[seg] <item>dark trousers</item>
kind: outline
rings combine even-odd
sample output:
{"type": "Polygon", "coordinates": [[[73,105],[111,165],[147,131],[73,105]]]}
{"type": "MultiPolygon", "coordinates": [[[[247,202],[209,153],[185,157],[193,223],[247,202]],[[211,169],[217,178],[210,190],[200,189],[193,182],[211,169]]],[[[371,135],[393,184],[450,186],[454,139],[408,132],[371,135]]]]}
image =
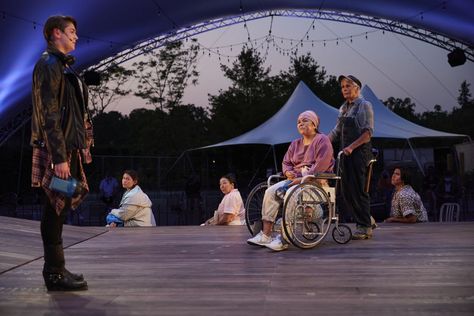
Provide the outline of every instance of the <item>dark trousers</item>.
{"type": "Polygon", "coordinates": [[[367,174],[367,161],[368,153],[365,152],[365,148],[359,148],[354,150],[350,156],[344,156],[342,160],[342,175],[341,190],[346,210],[351,210],[357,226],[366,227],[371,227],[370,212],[370,198],[368,193],[364,191],[367,174]]]}
{"type": "MultiPolygon", "coordinates": [[[[63,272],[65,268],[65,261],[62,240],[62,236],[63,226],[71,205],[71,198],[66,199],[65,207],[61,211],[59,215],[57,213],[55,209],[47,197],[46,198],[40,227],[44,250],[44,258],[45,262],[44,267],[44,272],[57,273],[63,272]]],[[[77,179],[79,175],[78,160],[76,155],[72,155],[70,167],[71,175],[77,179]]]]}
{"type": "Polygon", "coordinates": [[[44,250],[44,258],[45,262],[44,266],[44,270],[48,272],[55,273],[63,272],[65,267],[65,263],[62,240],[63,225],[69,209],[70,200],[66,202],[65,208],[61,211],[60,215],[57,214],[55,209],[50,203],[48,199],[46,199],[45,206],[43,210],[43,215],[41,221],[41,233],[44,250]]]}

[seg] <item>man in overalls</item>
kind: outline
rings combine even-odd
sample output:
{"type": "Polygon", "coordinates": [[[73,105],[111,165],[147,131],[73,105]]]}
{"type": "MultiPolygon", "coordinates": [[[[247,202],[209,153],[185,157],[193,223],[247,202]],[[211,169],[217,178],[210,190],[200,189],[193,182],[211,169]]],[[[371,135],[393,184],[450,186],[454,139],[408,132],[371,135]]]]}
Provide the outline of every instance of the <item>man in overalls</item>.
{"type": "Polygon", "coordinates": [[[371,139],[374,129],[374,119],[372,105],[361,96],[361,83],[355,76],[349,75],[341,75],[338,79],[341,86],[343,96],[346,100],[340,108],[337,122],[335,127],[328,135],[331,142],[339,142],[344,155],[341,161],[342,180],[341,185],[341,191],[345,203],[345,207],[352,209],[357,228],[353,235],[352,239],[370,239],[372,236],[372,232],[370,210],[370,198],[368,192],[365,192],[365,185],[367,177],[367,167],[368,163],[372,157],[371,146],[371,139]]]}

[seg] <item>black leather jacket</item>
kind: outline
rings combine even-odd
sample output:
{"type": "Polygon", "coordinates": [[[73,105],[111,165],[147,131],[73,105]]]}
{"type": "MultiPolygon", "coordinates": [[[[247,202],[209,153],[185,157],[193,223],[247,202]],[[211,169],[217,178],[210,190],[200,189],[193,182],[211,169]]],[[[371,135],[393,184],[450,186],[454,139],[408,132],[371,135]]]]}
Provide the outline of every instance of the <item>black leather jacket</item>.
{"type": "Polygon", "coordinates": [[[57,164],[67,161],[67,152],[74,149],[86,149],[86,140],[85,121],[87,117],[87,108],[88,96],[87,87],[71,68],[67,66],[70,56],[65,55],[53,47],[49,45],[36,64],[33,73],[33,84],[32,89],[33,109],[31,125],[31,145],[42,147],[46,146],[48,151],[52,156],[52,163],[57,164]]]}

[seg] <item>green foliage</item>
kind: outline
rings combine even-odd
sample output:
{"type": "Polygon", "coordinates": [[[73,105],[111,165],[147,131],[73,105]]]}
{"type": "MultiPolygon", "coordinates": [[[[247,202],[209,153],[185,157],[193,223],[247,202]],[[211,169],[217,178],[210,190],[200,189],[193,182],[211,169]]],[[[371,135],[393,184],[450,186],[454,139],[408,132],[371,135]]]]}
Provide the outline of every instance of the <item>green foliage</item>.
{"type": "Polygon", "coordinates": [[[474,99],[471,98],[471,94],[469,89],[470,85],[470,84],[465,81],[463,81],[459,90],[459,97],[457,98],[458,102],[462,109],[474,108],[474,99]]]}
{"type": "Polygon", "coordinates": [[[325,102],[337,108],[342,104],[344,100],[340,92],[340,86],[335,76],[327,76],[325,68],[320,66],[314,58],[308,53],[305,55],[291,57],[289,71],[281,71],[274,81],[274,87],[276,91],[284,92],[285,97],[289,96],[294,90],[300,81],[302,81],[320,98],[325,102]]]}
{"type": "Polygon", "coordinates": [[[129,126],[127,118],[120,113],[115,111],[105,112],[97,114],[93,117],[94,137],[95,147],[93,151],[97,154],[122,154],[128,150],[129,141],[128,138],[130,126],[129,126]]]}
{"type": "Polygon", "coordinates": [[[209,95],[211,118],[210,132],[213,140],[222,140],[239,135],[259,125],[276,112],[282,105],[284,101],[275,91],[272,86],[269,74],[270,68],[263,68],[263,61],[259,53],[254,50],[244,48],[239,55],[238,59],[233,63],[232,67],[221,65],[224,75],[232,81],[231,87],[224,91],[220,90],[218,95],[209,95]]]}
{"type": "Polygon", "coordinates": [[[385,101],[383,102],[388,108],[400,116],[404,118],[413,122],[418,122],[418,119],[416,115],[414,109],[415,111],[416,104],[413,103],[410,98],[401,99],[399,98],[390,97],[385,101]]]}
{"type": "Polygon", "coordinates": [[[123,89],[123,86],[129,79],[133,75],[133,71],[118,65],[113,64],[100,73],[101,81],[99,86],[89,86],[90,105],[92,108],[92,116],[102,114],[108,106],[121,97],[127,95],[132,91],[129,89],[123,89]]]}
{"type": "Polygon", "coordinates": [[[414,110],[415,106],[408,97],[401,101],[401,99],[392,97],[388,98],[384,103],[389,109],[408,120],[432,129],[448,132],[469,135],[472,139],[474,136],[474,124],[472,123],[474,119],[474,100],[471,96],[469,88],[470,84],[464,81],[459,90],[459,97],[457,98],[460,108],[454,107],[451,112],[443,111],[441,105],[435,105],[433,111],[426,111],[420,114],[415,114],[414,110]]]}
{"type": "MultiPolygon", "coordinates": [[[[325,102],[337,108],[344,101],[340,91],[340,87],[336,77],[327,75],[326,70],[316,62],[311,55],[293,56],[289,69],[270,77],[270,68],[264,67],[264,62],[260,54],[252,49],[244,48],[231,66],[221,65],[221,70],[232,83],[227,89],[221,90],[215,95],[209,95],[209,111],[191,104],[182,104],[182,95],[188,83],[195,84],[198,74],[195,70],[197,48],[195,44],[185,50],[181,42],[174,42],[157,52],[149,54],[149,60],[133,64],[137,67],[135,74],[139,80],[139,91],[135,93],[156,106],[154,110],[135,109],[127,117],[117,112],[104,113],[108,100],[103,98],[105,106],[98,107],[94,119],[96,153],[134,155],[154,155],[169,156],[178,155],[186,149],[203,146],[237,136],[258,126],[275,114],[285,103],[300,81],[304,81],[313,92],[325,102]]],[[[459,108],[454,108],[451,112],[443,111],[441,105],[435,105],[433,111],[427,111],[420,114],[415,113],[415,105],[410,98],[403,99],[391,97],[384,102],[386,106],[399,115],[411,121],[437,130],[474,136],[474,101],[471,97],[470,84],[463,82],[459,91],[459,108]]],[[[110,69],[106,78],[109,86],[109,92],[118,96],[127,92],[121,89],[124,79],[131,74],[129,70],[117,66],[110,69]]]]}
{"type": "Polygon", "coordinates": [[[142,98],[147,101],[147,104],[151,104],[163,111],[167,111],[176,106],[181,105],[184,91],[188,84],[197,84],[199,74],[196,70],[196,63],[199,50],[199,46],[195,44],[196,40],[193,38],[192,43],[188,49],[184,48],[182,41],[169,42],[164,48],[147,53],[148,60],[134,63],[133,65],[136,69],[135,76],[138,80],[138,86],[135,95],[142,98]]]}

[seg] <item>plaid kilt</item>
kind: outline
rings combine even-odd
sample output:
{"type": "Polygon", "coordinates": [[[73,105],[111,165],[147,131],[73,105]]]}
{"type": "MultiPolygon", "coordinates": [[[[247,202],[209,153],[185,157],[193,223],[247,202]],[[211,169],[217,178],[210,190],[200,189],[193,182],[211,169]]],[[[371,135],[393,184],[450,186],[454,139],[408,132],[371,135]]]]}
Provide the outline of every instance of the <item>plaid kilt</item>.
{"type": "MultiPolygon", "coordinates": [[[[42,187],[46,194],[51,204],[55,209],[58,216],[65,207],[67,197],[57,192],[50,190],[49,186],[55,171],[52,167],[52,158],[45,147],[33,147],[32,164],[32,187],[42,187]]],[[[79,150],[75,150],[68,152],[67,160],[69,165],[73,154],[78,156],[78,162],[80,177],[80,179],[76,179],[84,186],[84,193],[71,199],[71,209],[76,209],[83,200],[89,191],[87,180],[84,171],[82,163],[82,158],[79,150]]]]}

